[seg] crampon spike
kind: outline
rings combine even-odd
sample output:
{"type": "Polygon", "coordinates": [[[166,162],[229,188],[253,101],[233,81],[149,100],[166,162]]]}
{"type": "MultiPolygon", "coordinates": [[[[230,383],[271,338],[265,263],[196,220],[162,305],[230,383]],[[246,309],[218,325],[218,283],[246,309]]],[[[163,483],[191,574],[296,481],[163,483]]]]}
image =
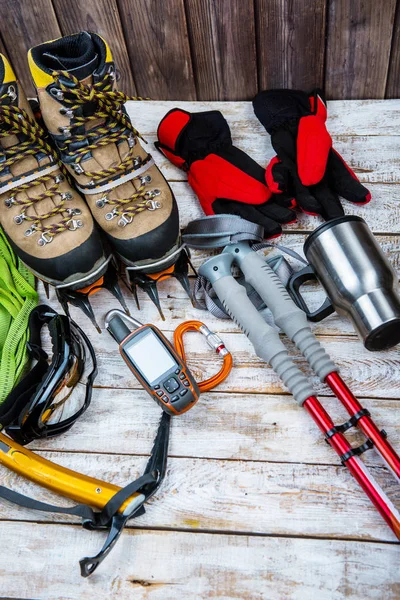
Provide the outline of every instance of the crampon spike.
{"type": "Polygon", "coordinates": [[[101,329],[97,322],[92,308],[88,297],[88,293],[72,290],[65,289],[59,290],[57,288],[57,296],[60,303],[65,312],[69,317],[69,309],[68,304],[75,306],[83,311],[86,316],[90,319],[92,323],[95,327],[98,332],[102,334],[101,329]]]}
{"type": "Polygon", "coordinates": [[[108,268],[104,276],[103,283],[101,287],[107,289],[120,303],[126,313],[126,314],[130,315],[130,312],[124,298],[120,287],[118,281],[118,276],[117,271],[113,266],[108,268]]]}
{"type": "Polygon", "coordinates": [[[140,287],[150,298],[157,308],[159,313],[162,320],[165,321],[165,317],[162,310],[161,306],[158,292],[157,287],[157,281],[144,274],[136,274],[133,278],[128,275],[129,279],[129,286],[135,298],[138,309],[140,310],[140,307],[137,292],[137,287],[140,287]]]}
{"type": "Polygon", "coordinates": [[[183,247],[175,263],[162,271],[155,273],[146,273],[138,269],[126,268],[126,284],[134,296],[138,309],[140,310],[137,288],[138,287],[148,294],[149,297],[156,306],[162,319],[165,320],[161,306],[157,288],[157,284],[162,281],[172,277],[177,279],[184,289],[195,307],[194,300],[190,286],[188,274],[188,267],[190,264],[195,274],[196,272],[190,260],[190,254],[186,248],[183,247]]]}
{"type": "Polygon", "coordinates": [[[185,248],[181,253],[176,263],[173,275],[180,283],[187,294],[193,306],[195,307],[195,304],[192,291],[190,285],[188,274],[188,266],[190,265],[195,274],[197,275],[196,271],[190,260],[190,254],[185,248]]]}
{"type": "Polygon", "coordinates": [[[102,333],[101,329],[97,322],[90,302],[89,297],[101,289],[106,289],[112,293],[120,303],[127,314],[130,314],[118,282],[118,276],[114,264],[110,261],[106,271],[99,279],[88,286],[77,290],[72,290],[68,288],[56,288],[57,296],[60,303],[66,314],[69,315],[69,308],[68,304],[75,306],[83,311],[85,315],[89,318],[99,333],[102,333]]]}

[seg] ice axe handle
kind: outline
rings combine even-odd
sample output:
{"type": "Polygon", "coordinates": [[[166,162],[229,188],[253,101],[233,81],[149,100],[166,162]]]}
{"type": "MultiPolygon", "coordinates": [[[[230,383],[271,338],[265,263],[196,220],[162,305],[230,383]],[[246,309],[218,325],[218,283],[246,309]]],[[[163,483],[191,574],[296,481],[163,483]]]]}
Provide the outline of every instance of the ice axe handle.
{"type": "Polygon", "coordinates": [[[201,267],[199,273],[209,279],[215,292],[222,303],[226,311],[247,336],[253,345],[258,357],[270,364],[299,404],[303,404],[306,399],[316,394],[303,373],[296,367],[280,339],[278,332],[266,323],[248,297],[245,288],[235,281],[231,273],[231,266],[234,258],[226,253],[207,260],[201,267]]]}

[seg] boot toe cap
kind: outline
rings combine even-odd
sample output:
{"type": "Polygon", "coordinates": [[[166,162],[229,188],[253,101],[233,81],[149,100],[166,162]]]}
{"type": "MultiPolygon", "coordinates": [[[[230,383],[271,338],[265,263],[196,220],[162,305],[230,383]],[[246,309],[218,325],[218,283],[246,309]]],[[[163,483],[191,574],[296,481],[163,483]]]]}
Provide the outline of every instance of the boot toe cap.
{"type": "Polygon", "coordinates": [[[119,239],[113,236],[109,235],[107,237],[110,243],[123,262],[127,264],[160,259],[164,257],[175,245],[179,236],[179,221],[178,208],[174,200],[171,212],[167,219],[159,226],[139,236],[128,239],[119,239]]]}
{"type": "Polygon", "coordinates": [[[82,243],[76,247],[62,254],[62,248],[60,248],[60,254],[54,257],[45,259],[30,255],[17,246],[9,237],[8,239],[15,253],[29,269],[30,269],[40,278],[54,285],[62,283],[71,283],[71,287],[74,287],[74,282],[86,277],[101,267],[102,262],[105,262],[106,256],[100,235],[95,227],[89,237],[82,243]]]}

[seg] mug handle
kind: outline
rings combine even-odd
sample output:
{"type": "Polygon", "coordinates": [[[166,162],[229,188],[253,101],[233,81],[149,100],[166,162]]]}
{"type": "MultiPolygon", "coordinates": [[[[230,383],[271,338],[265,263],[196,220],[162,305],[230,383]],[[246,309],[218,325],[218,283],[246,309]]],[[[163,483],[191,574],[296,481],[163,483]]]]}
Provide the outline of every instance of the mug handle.
{"type": "Polygon", "coordinates": [[[288,284],[288,291],[299,308],[305,312],[308,319],[313,322],[319,322],[335,312],[335,310],[329,298],[327,297],[319,309],[312,312],[311,313],[305,301],[300,292],[300,288],[306,281],[319,281],[312,266],[309,265],[299,271],[294,273],[290,278],[288,284]]]}

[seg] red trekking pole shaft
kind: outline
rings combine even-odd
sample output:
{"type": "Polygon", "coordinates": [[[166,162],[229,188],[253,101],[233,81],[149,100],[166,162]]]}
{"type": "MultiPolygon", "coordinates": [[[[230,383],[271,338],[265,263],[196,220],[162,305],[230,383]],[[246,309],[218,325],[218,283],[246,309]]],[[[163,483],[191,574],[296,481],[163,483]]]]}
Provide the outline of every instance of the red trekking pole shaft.
{"type": "MultiPolygon", "coordinates": [[[[386,438],[386,434],[379,430],[369,415],[368,410],[366,414],[357,420],[357,424],[366,436],[373,442],[374,446],[390,468],[396,477],[400,480],[400,459],[398,455],[386,438]]],[[[325,382],[330,388],[346,409],[351,417],[365,410],[347,386],[341,377],[338,372],[333,372],[326,376],[325,382]]]]}
{"type": "Polygon", "coordinates": [[[341,459],[343,464],[347,467],[369,498],[399,540],[400,540],[400,514],[396,508],[383,491],[377,482],[375,482],[368,470],[358,456],[352,454],[353,448],[341,432],[336,432],[328,437],[330,431],[335,431],[334,423],[324,408],[315,396],[311,396],[303,404],[304,407],[324,434],[329,443],[337,453],[341,459]]]}
{"type": "MultiPolygon", "coordinates": [[[[253,251],[247,242],[239,242],[228,246],[223,251],[235,261],[245,276],[246,282],[252,286],[264,301],[272,313],[275,323],[296,345],[320,380],[327,383],[338,398],[349,412],[350,418],[347,423],[335,426],[313,392],[307,396],[299,394],[293,386],[282,378],[299,403],[305,407],[324,434],[326,439],[339,455],[343,464],[346,465],[396,535],[400,540],[400,515],[396,508],[373,478],[359,457],[361,453],[374,446],[392,470],[396,477],[400,481],[400,460],[395,451],[387,441],[385,436],[376,426],[370,417],[369,413],[358,401],[350,391],[337,372],[337,368],[313,334],[304,313],[293,301],[280,280],[263,258],[253,251]],[[359,426],[368,439],[359,448],[352,448],[343,433],[353,426],[359,426]]],[[[243,300],[242,305],[234,314],[236,318],[239,313],[244,311],[243,300]]],[[[248,327],[242,328],[247,332],[251,332],[251,322],[248,327]]],[[[257,342],[257,331],[253,331],[253,337],[257,342]]],[[[257,326],[258,330],[263,330],[260,321],[257,326]]],[[[263,358],[262,352],[256,352],[263,358]]]]}

